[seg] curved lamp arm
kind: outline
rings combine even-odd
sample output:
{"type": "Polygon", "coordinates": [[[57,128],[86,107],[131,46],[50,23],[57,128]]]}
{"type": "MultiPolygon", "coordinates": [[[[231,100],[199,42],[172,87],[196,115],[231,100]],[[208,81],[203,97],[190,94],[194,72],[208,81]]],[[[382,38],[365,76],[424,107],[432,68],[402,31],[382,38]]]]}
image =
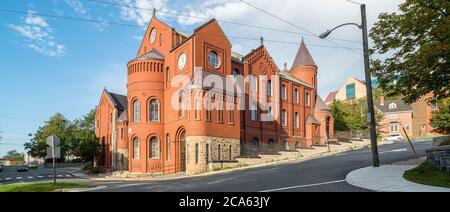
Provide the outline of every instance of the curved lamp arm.
{"type": "Polygon", "coordinates": [[[344,23],[346,24],[342,24],[330,30],[327,30],[324,34],[323,32],[320,36],[319,34],[319,38],[323,39],[330,35],[332,31],[333,31],[343,26],[350,25],[354,25],[358,27],[360,29],[362,29],[362,26],[358,24],[354,23],[344,23]]]}

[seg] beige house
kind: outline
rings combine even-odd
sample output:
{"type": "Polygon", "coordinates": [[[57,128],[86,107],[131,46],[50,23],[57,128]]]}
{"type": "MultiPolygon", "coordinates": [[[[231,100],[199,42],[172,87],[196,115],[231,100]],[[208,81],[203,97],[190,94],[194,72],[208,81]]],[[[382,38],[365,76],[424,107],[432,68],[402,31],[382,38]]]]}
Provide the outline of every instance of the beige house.
{"type": "Polygon", "coordinates": [[[366,86],[364,82],[353,77],[349,77],[341,87],[339,90],[335,91],[329,93],[325,101],[327,105],[331,103],[335,100],[344,101],[355,99],[358,99],[366,97],[366,86]]]}

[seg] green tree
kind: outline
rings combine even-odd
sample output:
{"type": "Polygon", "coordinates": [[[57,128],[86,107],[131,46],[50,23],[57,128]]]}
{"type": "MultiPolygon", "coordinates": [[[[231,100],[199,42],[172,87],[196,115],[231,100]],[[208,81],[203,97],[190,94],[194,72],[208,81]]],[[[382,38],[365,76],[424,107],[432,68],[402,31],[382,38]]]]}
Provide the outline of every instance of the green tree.
{"type": "Polygon", "coordinates": [[[58,136],[60,138],[61,144],[60,144],[62,156],[72,153],[75,147],[74,143],[74,139],[71,132],[70,125],[70,121],[65,118],[62,114],[58,113],[53,116],[47,121],[45,122],[44,126],[39,127],[39,128],[35,134],[31,135],[31,141],[25,144],[25,148],[31,156],[35,157],[39,157],[43,158],[46,154],[46,140],[49,136],[54,135],[58,136]]]}
{"type": "Polygon", "coordinates": [[[432,116],[431,121],[433,128],[444,133],[449,133],[450,131],[450,98],[446,98],[437,102],[437,104],[438,110],[433,112],[432,116]]]}
{"type": "Polygon", "coordinates": [[[379,85],[386,91],[389,96],[401,95],[403,100],[407,103],[412,103],[418,100],[426,94],[433,93],[437,99],[442,99],[450,96],[450,15],[450,0],[431,0],[427,1],[419,0],[407,0],[400,5],[400,12],[396,13],[382,13],[379,17],[378,21],[371,30],[370,35],[374,43],[374,47],[372,53],[382,54],[393,54],[384,60],[378,59],[372,61],[372,71],[379,81],[379,85]]]}
{"type": "Polygon", "coordinates": [[[336,100],[332,103],[330,104],[330,108],[332,115],[334,119],[334,129],[338,131],[348,131],[349,129],[349,128],[346,124],[344,117],[347,115],[344,107],[344,103],[340,101],[336,101],[336,100]]]}
{"type": "Polygon", "coordinates": [[[93,162],[95,158],[99,153],[99,144],[97,138],[95,134],[95,119],[96,109],[93,109],[86,115],[83,118],[75,120],[72,125],[74,139],[77,141],[79,155],[84,162],[93,162]]]}
{"type": "Polygon", "coordinates": [[[7,159],[13,161],[24,161],[24,155],[20,153],[15,150],[10,150],[12,151],[8,151],[5,157],[7,159]]]}

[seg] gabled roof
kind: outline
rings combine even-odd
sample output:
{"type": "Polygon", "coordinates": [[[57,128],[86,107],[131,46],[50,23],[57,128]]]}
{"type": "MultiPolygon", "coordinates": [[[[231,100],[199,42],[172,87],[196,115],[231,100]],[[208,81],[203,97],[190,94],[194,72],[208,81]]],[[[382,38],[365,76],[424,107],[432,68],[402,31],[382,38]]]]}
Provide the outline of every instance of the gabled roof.
{"type": "Polygon", "coordinates": [[[307,124],[320,125],[320,122],[318,121],[317,120],[315,117],[310,115],[307,120],[306,123],[307,124]]]}
{"type": "Polygon", "coordinates": [[[326,98],[325,103],[329,103],[333,102],[338,92],[339,91],[332,91],[334,92],[330,92],[326,98]]]}
{"type": "Polygon", "coordinates": [[[291,70],[302,66],[317,66],[307,48],[302,38],[302,41],[296,56],[292,65],[291,70]]]}
{"type": "Polygon", "coordinates": [[[325,103],[320,96],[317,95],[316,98],[315,106],[314,110],[317,112],[322,111],[330,111],[330,109],[325,103]]]}
{"type": "Polygon", "coordinates": [[[380,105],[380,102],[375,102],[374,106],[382,112],[384,113],[401,112],[413,111],[412,105],[406,104],[401,100],[386,100],[385,102],[384,100],[384,105],[380,105]],[[394,103],[396,107],[390,109],[390,105],[394,105],[394,103]]]}
{"type": "Polygon", "coordinates": [[[128,114],[127,110],[123,110],[118,119],[118,121],[128,121],[128,114]]]}
{"type": "Polygon", "coordinates": [[[112,93],[105,89],[105,91],[108,96],[114,105],[114,106],[117,110],[122,111],[126,110],[128,107],[128,103],[127,96],[122,95],[118,94],[112,93]]]}

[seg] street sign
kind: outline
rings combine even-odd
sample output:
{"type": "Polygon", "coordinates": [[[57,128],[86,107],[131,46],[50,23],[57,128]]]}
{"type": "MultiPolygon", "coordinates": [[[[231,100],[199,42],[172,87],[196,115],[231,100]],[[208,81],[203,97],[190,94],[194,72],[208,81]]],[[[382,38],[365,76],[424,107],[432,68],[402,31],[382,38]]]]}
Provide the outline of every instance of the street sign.
{"type": "Polygon", "coordinates": [[[47,145],[50,147],[47,147],[47,154],[46,158],[53,158],[53,157],[57,158],[61,158],[61,153],[59,145],[60,145],[60,141],[59,137],[55,136],[50,136],[46,139],[47,145]],[[53,154],[53,145],[55,145],[54,150],[55,150],[53,154]]]}
{"type": "Polygon", "coordinates": [[[46,140],[47,143],[49,147],[47,149],[47,158],[52,158],[53,162],[53,181],[55,185],[56,183],[56,158],[60,158],[61,157],[61,153],[59,145],[60,145],[60,141],[59,137],[55,136],[49,136],[46,140]]]}

